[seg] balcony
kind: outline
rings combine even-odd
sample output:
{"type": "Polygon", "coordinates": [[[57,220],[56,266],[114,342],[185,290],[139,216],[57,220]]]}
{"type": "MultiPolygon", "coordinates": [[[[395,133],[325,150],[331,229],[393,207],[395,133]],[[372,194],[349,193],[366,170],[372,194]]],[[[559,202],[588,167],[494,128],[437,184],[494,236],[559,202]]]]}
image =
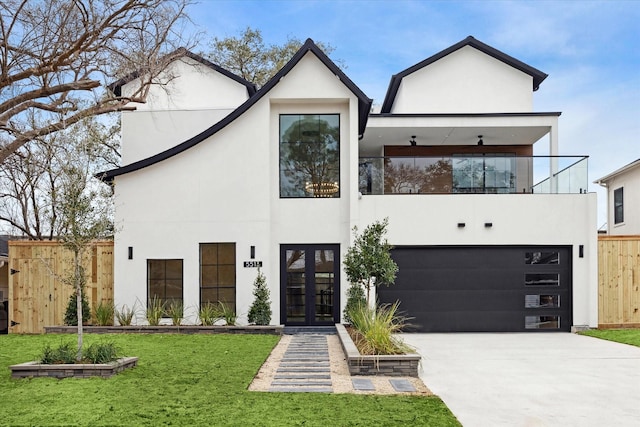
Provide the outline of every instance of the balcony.
{"type": "Polygon", "coordinates": [[[486,154],[484,155],[465,155],[446,157],[360,157],[359,162],[359,192],[364,195],[403,194],[504,194],[527,193],[556,194],[579,194],[588,192],[588,156],[519,156],[486,154]]]}

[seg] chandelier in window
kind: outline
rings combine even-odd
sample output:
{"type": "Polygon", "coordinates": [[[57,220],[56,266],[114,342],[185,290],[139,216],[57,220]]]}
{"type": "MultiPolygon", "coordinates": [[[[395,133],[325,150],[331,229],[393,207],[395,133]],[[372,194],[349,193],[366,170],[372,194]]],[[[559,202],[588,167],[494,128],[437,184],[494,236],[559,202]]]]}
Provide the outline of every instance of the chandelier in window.
{"type": "Polygon", "coordinates": [[[310,194],[314,197],[321,198],[326,198],[333,197],[333,195],[339,191],[339,187],[338,182],[320,182],[316,183],[310,182],[305,183],[305,191],[310,194]]]}

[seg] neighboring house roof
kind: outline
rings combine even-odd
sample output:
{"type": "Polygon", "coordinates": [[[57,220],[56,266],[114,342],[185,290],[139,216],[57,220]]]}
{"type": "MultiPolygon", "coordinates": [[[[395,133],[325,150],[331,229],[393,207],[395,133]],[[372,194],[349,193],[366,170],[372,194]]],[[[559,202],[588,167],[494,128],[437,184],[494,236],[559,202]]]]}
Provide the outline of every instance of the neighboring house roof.
{"type": "Polygon", "coordinates": [[[308,52],[312,52],[332,73],[336,75],[349,90],[358,98],[359,114],[359,135],[363,134],[365,129],[372,101],[334,64],[320,48],[309,38],[287,64],[257,92],[245,102],[221,120],[199,134],[185,141],[174,147],[152,156],[122,167],[97,174],[96,177],[106,182],[111,182],[117,176],[136,171],[174,156],[194,146],[213,135],[234,121],[255,104],[284,78],[308,52]]]}
{"type": "MultiPolygon", "coordinates": [[[[166,57],[177,59],[184,56],[188,57],[212,69],[237,82],[245,86],[250,97],[256,93],[257,89],[256,85],[233,73],[213,63],[199,55],[191,52],[183,47],[181,47],[172,53],[167,55],[166,57]]],[[[121,96],[121,90],[124,85],[140,77],[141,71],[137,70],[109,85],[108,88],[117,96],[121,96]]]]}
{"type": "Polygon", "coordinates": [[[610,180],[620,174],[628,171],[636,167],[640,167],[640,159],[638,159],[626,165],[607,175],[593,182],[605,187],[606,187],[606,182],[610,180]]]}
{"type": "Polygon", "coordinates": [[[477,40],[473,36],[468,36],[467,38],[440,52],[410,67],[399,73],[392,76],[387,93],[381,108],[381,113],[390,113],[401,82],[403,78],[421,69],[466,46],[470,46],[523,72],[533,77],[533,90],[536,91],[541,83],[548,75],[539,70],[524,63],[496,49],[477,40]]]}

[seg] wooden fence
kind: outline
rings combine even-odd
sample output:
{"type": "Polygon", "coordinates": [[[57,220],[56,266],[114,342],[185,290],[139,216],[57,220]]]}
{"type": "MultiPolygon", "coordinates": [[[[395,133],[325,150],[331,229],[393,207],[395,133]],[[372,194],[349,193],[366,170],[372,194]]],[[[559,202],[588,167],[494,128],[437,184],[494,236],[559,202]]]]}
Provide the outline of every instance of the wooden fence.
{"type": "MultiPolygon", "coordinates": [[[[28,241],[9,241],[9,318],[10,322],[9,333],[44,333],[44,326],[63,325],[67,305],[74,289],[71,285],[63,283],[60,279],[69,276],[73,265],[73,254],[56,242],[28,241]]],[[[86,294],[91,308],[100,301],[113,300],[113,241],[95,242],[87,253],[83,264],[87,275],[86,294]]]]}
{"type": "Polygon", "coordinates": [[[599,328],[636,327],[640,327],[640,236],[598,236],[598,268],[599,328]]]}

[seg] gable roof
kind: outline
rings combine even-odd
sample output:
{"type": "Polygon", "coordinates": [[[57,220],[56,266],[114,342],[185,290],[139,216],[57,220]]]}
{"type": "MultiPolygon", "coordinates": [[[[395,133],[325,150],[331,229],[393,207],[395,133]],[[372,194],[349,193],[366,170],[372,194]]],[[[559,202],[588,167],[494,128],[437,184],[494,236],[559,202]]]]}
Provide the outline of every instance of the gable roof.
{"type": "Polygon", "coordinates": [[[541,83],[548,75],[539,70],[524,63],[496,49],[477,40],[473,36],[468,36],[467,38],[440,52],[410,67],[399,73],[392,76],[384,101],[381,108],[381,113],[390,113],[401,82],[403,78],[425,67],[466,46],[470,46],[523,72],[533,77],[533,90],[536,91],[541,83]]]}
{"type": "Polygon", "coordinates": [[[640,159],[638,159],[624,166],[605,176],[593,182],[605,187],[607,187],[606,182],[618,175],[632,169],[636,167],[640,167],[640,159]]]}
{"type": "Polygon", "coordinates": [[[167,150],[152,156],[119,168],[94,175],[105,182],[112,182],[115,177],[138,170],[165,160],[182,152],[194,146],[213,135],[234,121],[255,104],[279,83],[281,79],[289,73],[308,52],[312,52],[358,99],[358,117],[359,123],[358,127],[360,137],[364,132],[373,99],[368,98],[328,57],[313,41],[309,38],[286,65],[279,71],[259,90],[255,94],[224,118],[199,134],[167,150]]]}
{"type": "MultiPolygon", "coordinates": [[[[257,89],[256,85],[233,73],[215,64],[201,56],[189,51],[185,47],[180,47],[175,51],[165,56],[165,60],[171,58],[170,62],[178,59],[184,56],[188,57],[206,66],[247,87],[248,96],[252,96],[256,93],[257,89]]],[[[117,96],[121,96],[121,90],[123,86],[139,77],[143,73],[139,70],[137,70],[109,85],[108,88],[117,96]]]]}

